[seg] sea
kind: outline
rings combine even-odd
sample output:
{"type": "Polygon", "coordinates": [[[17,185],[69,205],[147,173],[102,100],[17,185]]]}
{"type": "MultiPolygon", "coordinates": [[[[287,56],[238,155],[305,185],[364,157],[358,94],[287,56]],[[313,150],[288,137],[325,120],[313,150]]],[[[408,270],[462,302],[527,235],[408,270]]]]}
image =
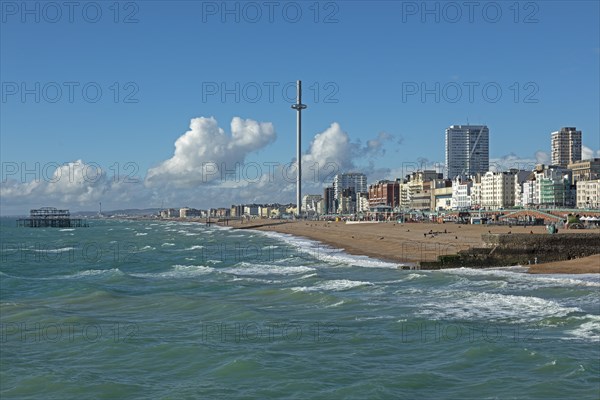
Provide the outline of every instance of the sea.
{"type": "Polygon", "coordinates": [[[600,277],[596,275],[528,275],[523,267],[485,269],[403,270],[397,264],[349,254],[311,240],[275,233],[232,229],[195,223],[142,220],[91,220],[88,228],[18,228],[14,219],[1,218],[0,311],[0,399],[488,399],[600,399],[600,277]]]}

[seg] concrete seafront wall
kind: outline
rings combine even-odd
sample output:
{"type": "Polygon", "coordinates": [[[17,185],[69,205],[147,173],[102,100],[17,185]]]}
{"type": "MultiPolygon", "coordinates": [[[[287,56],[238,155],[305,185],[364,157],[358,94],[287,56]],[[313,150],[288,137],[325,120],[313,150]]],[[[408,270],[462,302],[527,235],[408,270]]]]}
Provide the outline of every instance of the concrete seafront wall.
{"type": "Polygon", "coordinates": [[[436,262],[420,262],[421,269],[434,269],[464,267],[485,267],[519,265],[525,265],[537,263],[566,260],[588,256],[600,253],[600,233],[571,233],[567,234],[486,234],[482,235],[484,246],[461,251],[457,254],[440,256],[436,262]]]}

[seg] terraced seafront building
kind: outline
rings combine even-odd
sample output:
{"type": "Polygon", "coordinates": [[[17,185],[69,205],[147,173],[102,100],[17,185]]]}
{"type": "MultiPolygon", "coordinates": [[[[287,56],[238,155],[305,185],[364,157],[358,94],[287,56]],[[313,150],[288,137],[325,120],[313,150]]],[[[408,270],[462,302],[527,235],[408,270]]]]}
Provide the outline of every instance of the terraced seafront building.
{"type": "Polygon", "coordinates": [[[369,188],[368,195],[369,203],[371,207],[383,205],[393,208],[399,207],[400,203],[400,183],[397,179],[396,181],[382,180],[370,185],[369,188]]]}
{"type": "Polygon", "coordinates": [[[600,179],[600,158],[593,158],[595,159],[590,159],[572,162],[566,167],[572,171],[573,183],[583,180],[583,181],[594,180],[600,179]]]}

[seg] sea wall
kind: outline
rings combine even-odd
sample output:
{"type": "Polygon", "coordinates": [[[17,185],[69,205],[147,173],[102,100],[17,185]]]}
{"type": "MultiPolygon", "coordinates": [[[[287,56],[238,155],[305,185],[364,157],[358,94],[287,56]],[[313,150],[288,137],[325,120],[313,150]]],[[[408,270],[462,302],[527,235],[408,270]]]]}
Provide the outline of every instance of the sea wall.
{"type": "Polygon", "coordinates": [[[434,269],[464,267],[485,267],[519,265],[574,259],[600,253],[600,233],[569,233],[565,234],[488,234],[482,235],[484,246],[461,251],[457,254],[440,256],[436,262],[420,262],[421,269],[434,269]]]}

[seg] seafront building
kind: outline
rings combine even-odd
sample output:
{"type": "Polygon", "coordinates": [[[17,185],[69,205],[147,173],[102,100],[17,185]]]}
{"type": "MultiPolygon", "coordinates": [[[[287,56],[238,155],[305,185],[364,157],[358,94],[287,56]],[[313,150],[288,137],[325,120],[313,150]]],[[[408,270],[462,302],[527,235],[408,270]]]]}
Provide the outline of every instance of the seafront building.
{"type": "Polygon", "coordinates": [[[560,131],[552,132],[551,135],[551,164],[565,167],[582,159],[582,132],[573,127],[563,127],[560,131]]]}
{"type": "Polygon", "coordinates": [[[187,218],[200,217],[203,215],[202,214],[201,210],[198,210],[194,208],[185,207],[179,209],[179,218],[187,218]]]}
{"type": "Polygon", "coordinates": [[[526,207],[540,206],[545,207],[571,207],[575,205],[575,200],[574,191],[572,187],[571,171],[565,167],[539,164],[529,175],[521,185],[521,196],[516,200],[516,205],[526,207]]]}
{"type": "Polygon", "coordinates": [[[323,201],[322,214],[333,214],[337,211],[337,206],[335,196],[335,192],[333,187],[326,187],[324,190],[323,201]]]}
{"type": "Polygon", "coordinates": [[[335,198],[339,201],[342,195],[342,190],[352,188],[355,193],[368,193],[367,179],[365,173],[342,173],[334,176],[333,185],[334,192],[335,198]]]}
{"type": "Polygon", "coordinates": [[[470,179],[465,179],[460,177],[456,177],[452,182],[451,208],[454,210],[466,210],[470,209],[471,205],[471,193],[473,185],[473,181],[470,179]]]}
{"type": "Polygon", "coordinates": [[[360,193],[357,197],[357,212],[360,213],[365,213],[369,212],[370,208],[371,205],[369,200],[368,193],[360,193]]]}
{"type": "Polygon", "coordinates": [[[486,173],[489,168],[489,130],[487,126],[483,125],[452,125],[446,129],[445,138],[445,151],[446,175],[447,179],[453,179],[457,176],[468,176],[480,173],[486,173]]]}
{"type": "Polygon", "coordinates": [[[339,214],[353,214],[359,211],[361,206],[360,197],[363,194],[368,196],[368,189],[366,175],[363,173],[343,173],[335,175],[333,182],[333,191],[336,204],[335,212],[339,214]]]}
{"type": "Polygon", "coordinates": [[[399,207],[402,209],[408,209],[410,206],[410,188],[409,184],[407,180],[403,180],[401,184],[400,182],[399,188],[399,192],[400,196],[399,201],[399,207]]]}
{"type": "Polygon", "coordinates": [[[180,209],[170,208],[169,209],[163,210],[160,213],[161,218],[176,218],[180,217],[180,209]]]}
{"type": "Polygon", "coordinates": [[[243,215],[243,205],[232,205],[230,209],[230,216],[233,217],[239,217],[243,215]]]}
{"type": "Polygon", "coordinates": [[[426,170],[422,171],[416,171],[407,176],[407,197],[408,207],[406,208],[417,210],[429,210],[432,206],[431,201],[432,195],[432,191],[435,187],[435,183],[432,184],[432,181],[442,178],[442,174],[438,173],[434,170],[426,170]]]}
{"type": "Polygon", "coordinates": [[[430,180],[419,183],[421,184],[410,186],[410,208],[416,210],[427,210],[431,209],[431,194],[432,188],[431,181],[430,180]]]}
{"type": "Polygon", "coordinates": [[[572,180],[574,184],[580,180],[595,180],[600,179],[600,158],[595,158],[593,159],[577,161],[568,164],[567,168],[572,171],[572,180]]]}
{"type": "Polygon", "coordinates": [[[432,191],[431,189],[431,200],[430,198],[431,209],[439,211],[450,210],[452,205],[452,181],[448,179],[433,179],[431,182],[432,191]]]}
{"type": "Polygon", "coordinates": [[[482,174],[477,174],[471,177],[472,181],[471,196],[471,204],[472,208],[480,208],[482,203],[482,174]]]}
{"type": "Polygon", "coordinates": [[[259,214],[259,205],[257,204],[246,204],[248,205],[244,205],[243,212],[244,215],[251,216],[258,216],[259,214]]]}
{"type": "Polygon", "coordinates": [[[304,195],[302,199],[302,211],[311,214],[317,213],[317,207],[318,203],[322,200],[323,196],[316,194],[313,194],[309,195],[304,195]]]}
{"type": "Polygon", "coordinates": [[[339,214],[353,214],[357,212],[357,194],[354,187],[349,187],[341,191],[340,196],[338,200],[338,207],[336,211],[339,214]]]}
{"type": "Polygon", "coordinates": [[[494,209],[513,206],[515,194],[514,187],[514,176],[506,172],[496,172],[488,171],[482,176],[481,187],[481,208],[494,209]]]}
{"type": "Polygon", "coordinates": [[[515,207],[517,199],[517,192],[520,188],[522,183],[530,173],[529,171],[524,171],[513,169],[507,171],[497,172],[487,171],[481,178],[481,192],[480,207],[488,209],[494,209],[515,207]]]}
{"type": "Polygon", "coordinates": [[[584,209],[600,209],[600,179],[595,180],[581,180],[576,183],[576,204],[577,208],[584,209]]]}
{"type": "Polygon", "coordinates": [[[215,217],[221,217],[221,218],[230,216],[230,209],[228,208],[222,207],[215,210],[215,217]]]}
{"type": "Polygon", "coordinates": [[[383,180],[369,186],[368,196],[368,200],[371,207],[379,206],[383,205],[395,208],[400,206],[400,187],[401,183],[397,180],[395,181],[383,180]]]}

